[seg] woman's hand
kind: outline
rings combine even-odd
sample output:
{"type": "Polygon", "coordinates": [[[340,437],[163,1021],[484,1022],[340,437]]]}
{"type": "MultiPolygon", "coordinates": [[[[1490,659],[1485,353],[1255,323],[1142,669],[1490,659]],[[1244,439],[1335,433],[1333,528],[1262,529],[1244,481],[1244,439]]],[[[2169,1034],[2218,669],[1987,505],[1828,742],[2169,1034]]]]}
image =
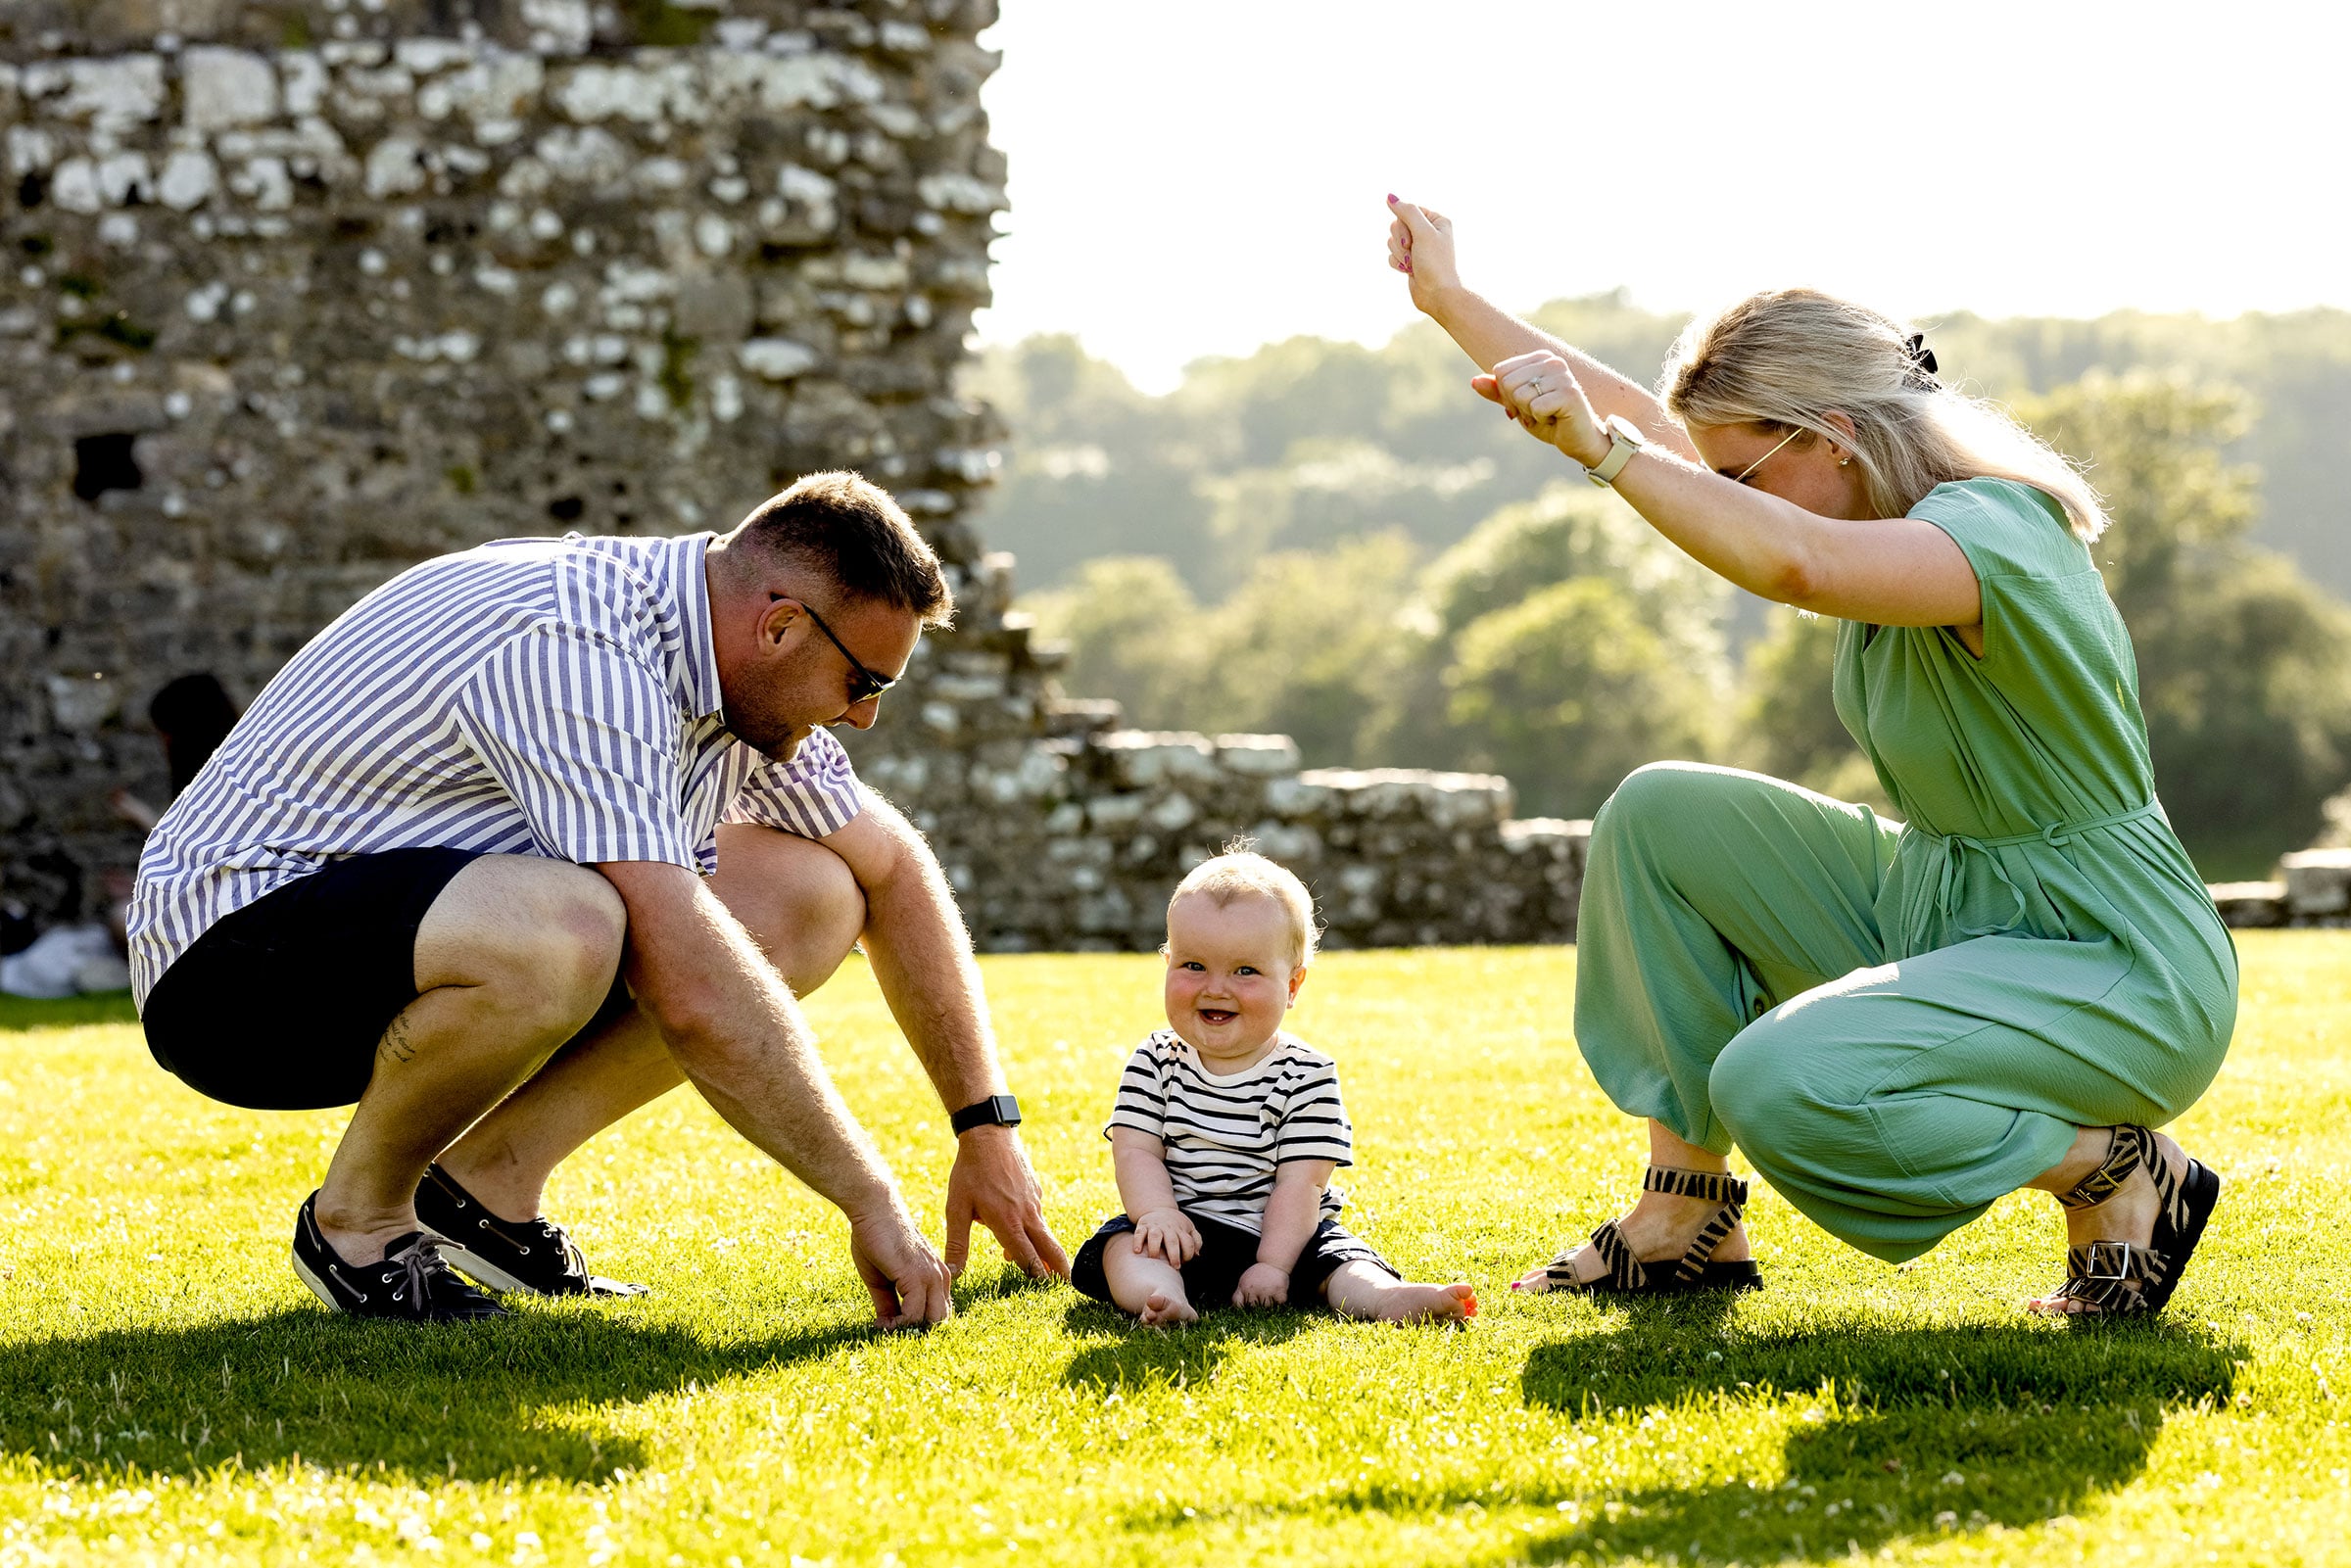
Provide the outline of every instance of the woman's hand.
{"type": "Polygon", "coordinates": [[[1500,360],[1491,374],[1472,377],[1471,386],[1479,395],[1502,405],[1507,414],[1537,439],[1555,447],[1588,468],[1602,461],[1612,443],[1572,369],[1563,356],[1540,350],[1500,360]]]}
{"type": "Polygon", "coordinates": [[[1203,1241],[1196,1227],[1178,1209],[1163,1209],[1134,1216],[1136,1250],[1145,1256],[1158,1258],[1178,1268],[1199,1253],[1203,1241]]]}
{"type": "Polygon", "coordinates": [[[1389,265],[1410,277],[1411,297],[1415,308],[1433,316],[1447,294],[1460,288],[1452,222],[1440,214],[1390,196],[1388,200],[1391,221],[1388,239],[1389,265]]]}

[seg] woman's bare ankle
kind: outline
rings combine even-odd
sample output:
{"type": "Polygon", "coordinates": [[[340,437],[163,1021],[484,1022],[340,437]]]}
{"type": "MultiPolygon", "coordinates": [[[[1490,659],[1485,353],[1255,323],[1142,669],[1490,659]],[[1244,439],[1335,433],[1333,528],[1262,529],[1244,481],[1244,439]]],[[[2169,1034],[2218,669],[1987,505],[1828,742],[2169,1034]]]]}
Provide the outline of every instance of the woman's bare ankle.
{"type": "Polygon", "coordinates": [[[1686,1141],[1662,1123],[1653,1119],[1647,1123],[1650,1151],[1649,1163],[1654,1167],[1686,1169],[1713,1173],[1725,1172],[1729,1169],[1728,1156],[1714,1153],[1703,1146],[1686,1141]]]}
{"type": "MultiPolygon", "coordinates": [[[[1618,1226],[1635,1259],[1645,1262],[1679,1259],[1697,1239],[1723,1206],[1713,1200],[1646,1191],[1618,1226]]],[[[1714,1259],[1727,1262],[1749,1260],[1752,1256],[1743,1221],[1728,1233],[1710,1255],[1714,1259]]]]}
{"type": "MultiPolygon", "coordinates": [[[[2092,1206],[2066,1210],[2069,1246],[2081,1246],[2092,1241],[2113,1240],[2144,1245],[2150,1240],[2161,1209],[2161,1199],[2154,1172],[2142,1164],[2109,1198],[2092,1206]]],[[[2157,1132],[2155,1157],[2175,1174],[2184,1171],[2188,1158],[2176,1140],[2157,1132]]]]}

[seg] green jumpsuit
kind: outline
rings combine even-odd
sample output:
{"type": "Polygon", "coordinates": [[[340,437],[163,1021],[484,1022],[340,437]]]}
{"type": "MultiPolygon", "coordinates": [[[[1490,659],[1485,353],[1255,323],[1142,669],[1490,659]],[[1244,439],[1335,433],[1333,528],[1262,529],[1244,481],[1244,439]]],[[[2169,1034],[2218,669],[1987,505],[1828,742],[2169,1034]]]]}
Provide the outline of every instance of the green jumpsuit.
{"type": "Polygon", "coordinates": [[[1940,486],[1911,510],[1959,544],[1981,584],[1984,653],[1979,661],[1950,629],[1841,625],[1836,655],[1835,704],[1906,824],[1758,775],[1692,764],[1655,764],[1628,777],[1596,818],[1581,904],[1575,1033],[1596,1079],[1618,1107],[1719,1153],[1737,1145],[1781,1195],[1837,1237],[1889,1261],[1912,1258],[2063,1158],[2080,1126],[2168,1122],[2194,1102],[2218,1071],[2233,1028],[2237,978],[2234,948],[2193,866],[2156,804],[2132,645],[2087,551],[2046,495],[2011,481],[1975,480],[1940,486]]]}

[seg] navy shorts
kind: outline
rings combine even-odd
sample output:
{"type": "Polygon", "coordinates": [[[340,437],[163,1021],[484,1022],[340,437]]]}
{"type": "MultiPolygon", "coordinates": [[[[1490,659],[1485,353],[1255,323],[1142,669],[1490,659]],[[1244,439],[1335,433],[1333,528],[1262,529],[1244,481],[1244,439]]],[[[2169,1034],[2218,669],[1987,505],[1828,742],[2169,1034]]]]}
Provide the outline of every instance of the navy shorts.
{"type": "MultiPolygon", "coordinates": [[[[159,1064],[206,1097],[248,1109],[304,1110],[355,1104],[370,1082],[377,1044],[390,1023],[415,997],[414,946],[421,920],[452,879],[478,855],[474,851],[424,847],[347,857],[275,890],[217,921],[172,963],[148,995],[141,1017],[151,1053],[159,1064]]],[[[616,970],[612,990],[582,1035],[600,1031],[634,1004],[616,970]]]]}
{"type": "MultiPolygon", "coordinates": [[[[1228,1307],[1240,1278],[1257,1260],[1260,1237],[1244,1228],[1182,1210],[1201,1234],[1201,1250],[1179,1269],[1192,1307],[1201,1312],[1228,1307]]],[[[1326,1216],[1320,1220],[1290,1272],[1289,1306],[1307,1308],[1320,1304],[1322,1285],[1337,1268],[1350,1261],[1364,1261],[1399,1279],[1401,1275],[1367,1245],[1326,1216]]],[[[1111,1238],[1135,1231],[1134,1221],[1122,1212],[1111,1217],[1082,1245],[1072,1263],[1071,1282],[1078,1292],[1113,1306],[1103,1259],[1111,1238]]]]}

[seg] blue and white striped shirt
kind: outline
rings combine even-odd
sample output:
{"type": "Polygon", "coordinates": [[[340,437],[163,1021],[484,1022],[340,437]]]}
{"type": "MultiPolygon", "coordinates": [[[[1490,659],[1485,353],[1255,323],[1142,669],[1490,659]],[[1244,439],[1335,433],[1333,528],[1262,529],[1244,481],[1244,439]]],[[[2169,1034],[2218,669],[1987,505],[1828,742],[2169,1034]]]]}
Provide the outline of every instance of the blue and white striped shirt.
{"type": "MultiPolygon", "coordinates": [[[[1160,1138],[1167,1170],[1178,1207],[1259,1234],[1280,1164],[1323,1159],[1341,1166],[1352,1164],[1352,1131],[1333,1060],[1283,1031],[1264,1060],[1239,1073],[1221,1075],[1208,1071],[1194,1047],[1170,1029],[1161,1029],[1136,1046],[1123,1073],[1105,1135],[1120,1126],[1160,1138]]],[[[1344,1191],[1332,1184],[1321,1195],[1320,1213],[1334,1217],[1345,1205],[1344,1191]]]]}
{"type": "Polygon", "coordinates": [[[775,763],[726,731],[703,564],[711,535],[647,539],[585,537],[502,541],[415,565],[375,590],[315,637],[275,676],[148,838],[129,914],[129,961],[140,1005],[168,966],[219,919],[340,857],[423,845],[540,856],[576,862],[654,861],[713,872],[719,822],[758,823],[815,838],[840,830],[860,812],[863,798],[844,750],[829,732],[815,731],[789,763],[775,763]]]}

